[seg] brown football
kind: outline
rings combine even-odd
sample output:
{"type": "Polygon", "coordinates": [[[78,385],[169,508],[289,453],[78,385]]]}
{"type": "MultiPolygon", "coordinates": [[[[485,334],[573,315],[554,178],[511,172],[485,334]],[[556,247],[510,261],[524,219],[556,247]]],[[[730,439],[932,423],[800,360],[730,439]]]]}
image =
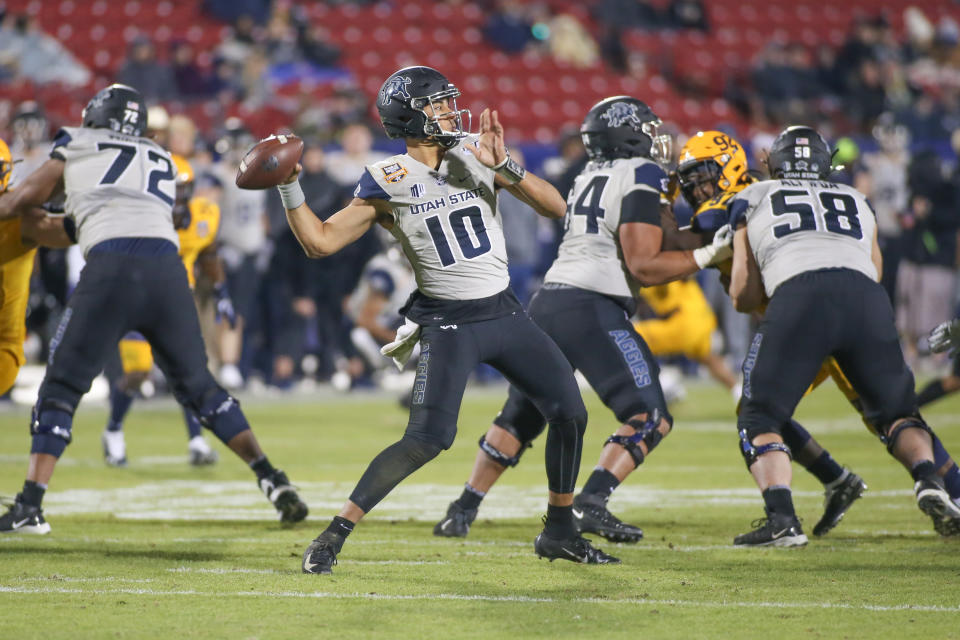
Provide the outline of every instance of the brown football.
{"type": "Polygon", "coordinates": [[[304,140],[294,135],[272,135],[259,142],[247,152],[241,161],[236,178],[236,185],[241,188],[253,190],[270,188],[279,185],[290,176],[301,156],[304,148],[304,140]]]}

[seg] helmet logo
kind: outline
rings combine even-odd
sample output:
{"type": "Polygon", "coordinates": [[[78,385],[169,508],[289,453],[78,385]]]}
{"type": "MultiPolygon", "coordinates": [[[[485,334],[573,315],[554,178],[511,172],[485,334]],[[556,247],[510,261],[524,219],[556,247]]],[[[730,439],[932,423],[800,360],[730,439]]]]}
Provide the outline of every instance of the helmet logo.
{"type": "Polygon", "coordinates": [[[611,128],[619,127],[629,122],[635,126],[639,126],[643,123],[637,115],[638,105],[622,102],[616,102],[609,107],[600,117],[607,120],[607,126],[611,128]]]}
{"type": "Polygon", "coordinates": [[[386,106],[391,102],[394,96],[398,96],[409,101],[412,98],[407,90],[406,86],[412,83],[412,79],[405,76],[395,76],[390,78],[381,90],[378,99],[379,105],[386,106]]]}

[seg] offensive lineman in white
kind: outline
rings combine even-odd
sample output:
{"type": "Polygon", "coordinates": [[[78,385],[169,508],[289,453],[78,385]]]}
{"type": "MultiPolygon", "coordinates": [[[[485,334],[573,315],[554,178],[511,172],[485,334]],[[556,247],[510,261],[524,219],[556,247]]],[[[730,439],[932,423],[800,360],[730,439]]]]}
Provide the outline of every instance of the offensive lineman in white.
{"type": "Polygon", "coordinates": [[[877,279],[882,270],[874,215],[864,196],[849,186],[828,182],[832,154],[826,141],[813,128],[789,127],[772,144],[768,164],[773,179],[756,183],[741,192],[729,205],[731,225],[736,229],[730,294],[738,311],[752,311],[768,297],[770,302],[743,365],[744,382],[742,404],[738,419],[742,452],[763,496],[767,518],[753,531],[735,537],[735,546],[804,546],[807,542],[792,504],[790,452],[778,431],[789,418],[826,357],[833,355],[862,400],[865,416],[891,454],[912,474],[919,509],[932,518],[938,530],[954,530],[960,523],[960,509],[949,498],[933,461],[932,431],[918,412],[913,375],[903,360],[889,299],[877,279]]]}
{"type": "Polygon", "coordinates": [[[376,222],[396,236],[414,269],[418,288],[401,311],[409,321],[385,352],[402,361],[419,338],[421,348],[412,395],[410,417],[404,436],[375,457],[338,515],[305,550],[301,569],[306,573],[329,573],[352,527],[407,476],[450,446],[456,433],[458,412],[468,376],[480,361],[494,366],[534,402],[550,424],[545,451],[550,496],[544,530],[534,541],[538,556],[594,564],[620,562],[595,548],[575,531],[571,509],[587,415],[569,364],[555,344],[528,318],[510,289],[501,221],[496,209],[496,188],[505,188],[546,217],[561,218],[567,210],[563,198],[550,184],[526,172],[507,155],[496,110],[481,113],[479,137],[464,132],[461,120],[470,113],[455,106],[459,90],[435,69],[420,66],[400,69],[383,83],[376,105],[388,136],[405,139],[408,151],[368,166],[357,186],[354,201],[324,222],[306,206],[294,173],[280,189],[289,224],[309,257],[327,256],[356,240],[376,222]]]}

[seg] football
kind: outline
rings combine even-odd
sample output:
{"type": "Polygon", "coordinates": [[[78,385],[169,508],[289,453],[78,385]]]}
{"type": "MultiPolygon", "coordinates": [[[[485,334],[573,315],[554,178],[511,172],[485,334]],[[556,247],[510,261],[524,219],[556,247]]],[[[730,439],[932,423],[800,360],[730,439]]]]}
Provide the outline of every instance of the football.
{"type": "Polygon", "coordinates": [[[240,162],[235,184],[240,188],[253,190],[270,188],[278,185],[288,178],[302,155],[304,144],[302,139],[294,135],[272,135],[259,142],[249,150],[240,162]]]}

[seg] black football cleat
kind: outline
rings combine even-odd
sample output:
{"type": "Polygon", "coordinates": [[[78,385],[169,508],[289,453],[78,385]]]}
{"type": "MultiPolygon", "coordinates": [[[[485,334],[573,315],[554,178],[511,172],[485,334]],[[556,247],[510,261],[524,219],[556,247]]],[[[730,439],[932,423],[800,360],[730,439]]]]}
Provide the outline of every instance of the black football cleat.
{"type": "Polygon", "coordinates": [[[295,488],[290,483],[285,473],[280,470],[275,470],[272,474],[259,480],[259,486],[278,512],[280,521],[285,524],[292,524],[304,520],[308,514],[308,509],[306,504],[300,500],[295,488]]]}
{"type": "Polygon", "coordinates": [[[819,537],[825,535],[836,526],[853,503],[862,496],[867,487],[862,478],[849,470],[846,478],[836,486],[825,490],[824,513],[813,529],[813,535],[819,537]]]}
{"type": "Polygon", "coordinates": [[[26,505],[20,501],[21,496],[18,494],[14,502],[8,505],[9,509],[4,515],[0,516],[0,534],[13,533],[20,533],[42,535],[50,533],[51,528],[44,518],[40,507],[26,505]]]}
{"type": "Polygon", "coordinates": [[[466,537],[470,529],[470,526],[475,519],[478,513],[478,509],[464,509],[454,500],[449,506],[446,514],[443,519],[436,524],[433,530],[434,535],[446,537],[466,537]]]}
{"type": "Polygon", "coordinates": [[[542,531],[534,540],[534,548],[538,557],[553,560],[562,559],[584,564],[621,564],[620,559],[607,554],[591,545],[590,541],[578,535],[572,538],[557,540],[549,537],[542,531]]]}
{"type": "Polygon", "coordinates": [[[336,556],[339,550],[335,535],[324,532],[310,543],[303,555],[302,566],[302,572],[308,574],[332,574],[332,566],[337,564],[336,556]]]}
{"type": "Polygon", "coordinates": [[[623,522],[615,516],[607,509],[605,500],[598,496],[582,493],[575,497],[573,504],[573,512],[574,524],[580,533],[593,533],[613,542],[635,543],[643,538],[643,530],[638,527],[623,522]]]}
{"type": "Polygon", "coordinates": [[[753,531],[736,536],[734,540],[734,546],[741,547],[757,547],[764,546],[787,547],[802,547],[808,543],[808,537],[802,532],[801,523],[796,516],[775,515],[753,521],[751,526],[756,527],[753,531]]]}
{"type": "Polygon", "coordinates": [[[922,478],[915,483],[915,490],[918,506],[926,515],[930,516],[937,532],[942,536],[949,536],[960,535],[960,508],[952,500],[944,488],[941,479],[935,475],[928,478],[922,478]]]}

